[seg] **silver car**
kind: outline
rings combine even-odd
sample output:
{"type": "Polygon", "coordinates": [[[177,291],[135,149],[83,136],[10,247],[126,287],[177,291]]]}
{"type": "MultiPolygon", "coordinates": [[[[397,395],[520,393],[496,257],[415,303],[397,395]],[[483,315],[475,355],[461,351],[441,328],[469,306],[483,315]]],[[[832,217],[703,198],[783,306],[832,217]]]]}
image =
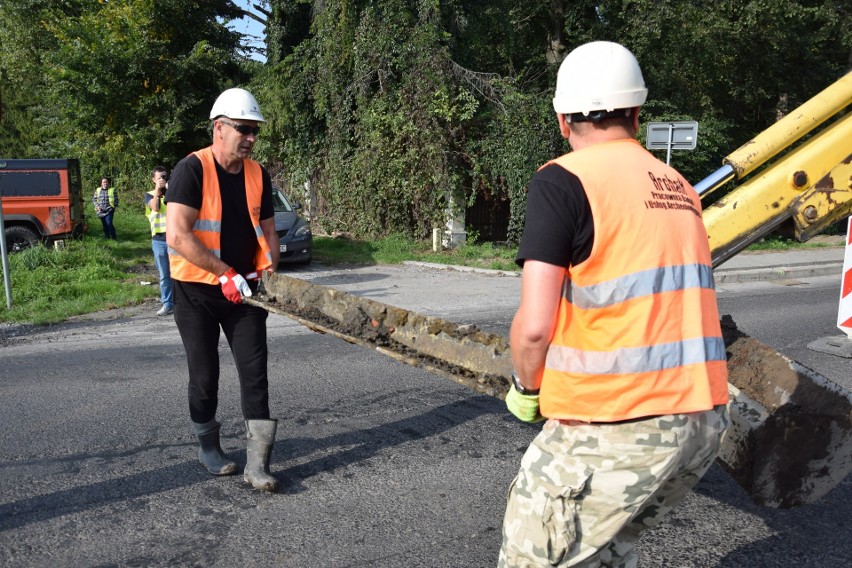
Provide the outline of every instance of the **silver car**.
{"type": "Polygon", "coordinates": [[[279,238],[280,263],[290,263],[309,264],[312,259],[312,235],[309,223],[295,212],[300,208],[300,204],[296,202],[292,205],[278,188],[273,188],[273,195],[275,227],[279,238]]]}

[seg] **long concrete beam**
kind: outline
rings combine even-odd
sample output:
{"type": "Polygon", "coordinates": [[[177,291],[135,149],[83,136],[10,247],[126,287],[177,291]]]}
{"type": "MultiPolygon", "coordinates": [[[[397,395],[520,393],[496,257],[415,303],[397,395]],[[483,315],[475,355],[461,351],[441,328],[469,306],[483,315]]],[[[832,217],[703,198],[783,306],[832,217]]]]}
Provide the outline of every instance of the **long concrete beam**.
{"type": "MultiPolygon", "coordinates": [[[[812,371],[738,331],[733,321],[726,317],[722,322],[728,353],[732,425],[725,436],[719,458],[722,464],[758,504],[775,507],[793,507],[813,502],[826,494],[852,470],[852,394],[812,371]]],[[[365,345],[373,345],[408,362],[443,371],[457,381],[485,394],[503,399],[508,388],[512,370],[508,341],[504,337],[484,332],[468,325],[460,325],[279,274],[265,274],[264,283],[270,301],[258,304],[269,310],[289,315],[320,331],[327,330],[365,345]]]]}

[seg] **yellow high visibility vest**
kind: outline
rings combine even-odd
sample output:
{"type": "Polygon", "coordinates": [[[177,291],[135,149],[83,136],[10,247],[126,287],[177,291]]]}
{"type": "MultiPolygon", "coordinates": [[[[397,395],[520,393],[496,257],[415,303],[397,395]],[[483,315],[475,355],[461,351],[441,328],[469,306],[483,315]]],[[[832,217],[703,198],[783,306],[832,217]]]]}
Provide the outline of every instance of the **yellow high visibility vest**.
{"type": "MultiPolygon", "coordinates": [[[[166,232],[166,205],[163,196],[159,196],[159,200],[160,202],[158,211],[153,211],[148,205],[147,199],[145,211],[151,226],[151,232],[152,236],[166,232]]],[[[153,198],[154,198],[153,194],[150,192],[145,193],[153,198]]]]}

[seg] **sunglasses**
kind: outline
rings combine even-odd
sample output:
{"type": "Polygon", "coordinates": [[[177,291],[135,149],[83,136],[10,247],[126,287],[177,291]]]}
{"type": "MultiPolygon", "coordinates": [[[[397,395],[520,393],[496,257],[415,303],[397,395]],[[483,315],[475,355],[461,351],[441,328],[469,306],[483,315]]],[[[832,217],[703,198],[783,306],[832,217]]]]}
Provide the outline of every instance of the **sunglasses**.
{"type": "Polygon", "coordinates": [[[230,122],[220,119],[218,121],[233,128],[240,134],[244,136],[252,135],[257,136],[260,131],[260,127],[256,126],[251,126],[230,122]]]}

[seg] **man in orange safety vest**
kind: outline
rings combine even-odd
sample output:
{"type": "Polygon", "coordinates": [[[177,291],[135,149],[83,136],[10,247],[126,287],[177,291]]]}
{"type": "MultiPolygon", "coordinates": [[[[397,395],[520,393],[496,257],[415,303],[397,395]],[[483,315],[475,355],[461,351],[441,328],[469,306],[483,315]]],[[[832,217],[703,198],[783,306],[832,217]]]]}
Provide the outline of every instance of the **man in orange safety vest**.
{"type": "Polygon", "coordinates": [[[199,440],[198,460],[214,475],[228,475],[236,472],[236,463],[226,457],[220,445],[220,424],[216,419],[218,400],[219,366],[218,347],[220,328],[227,338],[237,369],[248,443],[244,480],[256,489],[275,491],[279,482],[268,470],[278,422],[270,418],[267,369],[266,309],[242,302],[256,291],[258,276],[262,271],[276,269],[279,257],[279,244],[274,222],[271,179],[269,173],[250,157],[264,118],[253,95],[244,89],[234,88],[225,91],[216,99],[211,112],[213,145],[188,155],[175,166],[167,191],[168,212],[166,222],[171,276],[174,282],[175,320],[185,347],[189,373],[189,410],[193,429],[199,440]]]}
{"type": "Polygon", "coordinates": [[[637,142],[639,108],[648,96],[638,62],[628,49],[612,42],[592,42],[574,49],[560,65],[553,103],[561,133],[573,151],[542,166],[529,183],[525,225],[516,261],[522,266],[521,301],[510,330],[511,353],[515,371],[505,404],[522,421],[548,420],[525,454],[508,496],[499,567],[558,566],[637,566],[634,545],[643,530],[654,525],[679,502],[713,462],[728,421],[726,355],[719,322],[709,248],[698,195],[678,172],[656,159],[637,142]]]}

